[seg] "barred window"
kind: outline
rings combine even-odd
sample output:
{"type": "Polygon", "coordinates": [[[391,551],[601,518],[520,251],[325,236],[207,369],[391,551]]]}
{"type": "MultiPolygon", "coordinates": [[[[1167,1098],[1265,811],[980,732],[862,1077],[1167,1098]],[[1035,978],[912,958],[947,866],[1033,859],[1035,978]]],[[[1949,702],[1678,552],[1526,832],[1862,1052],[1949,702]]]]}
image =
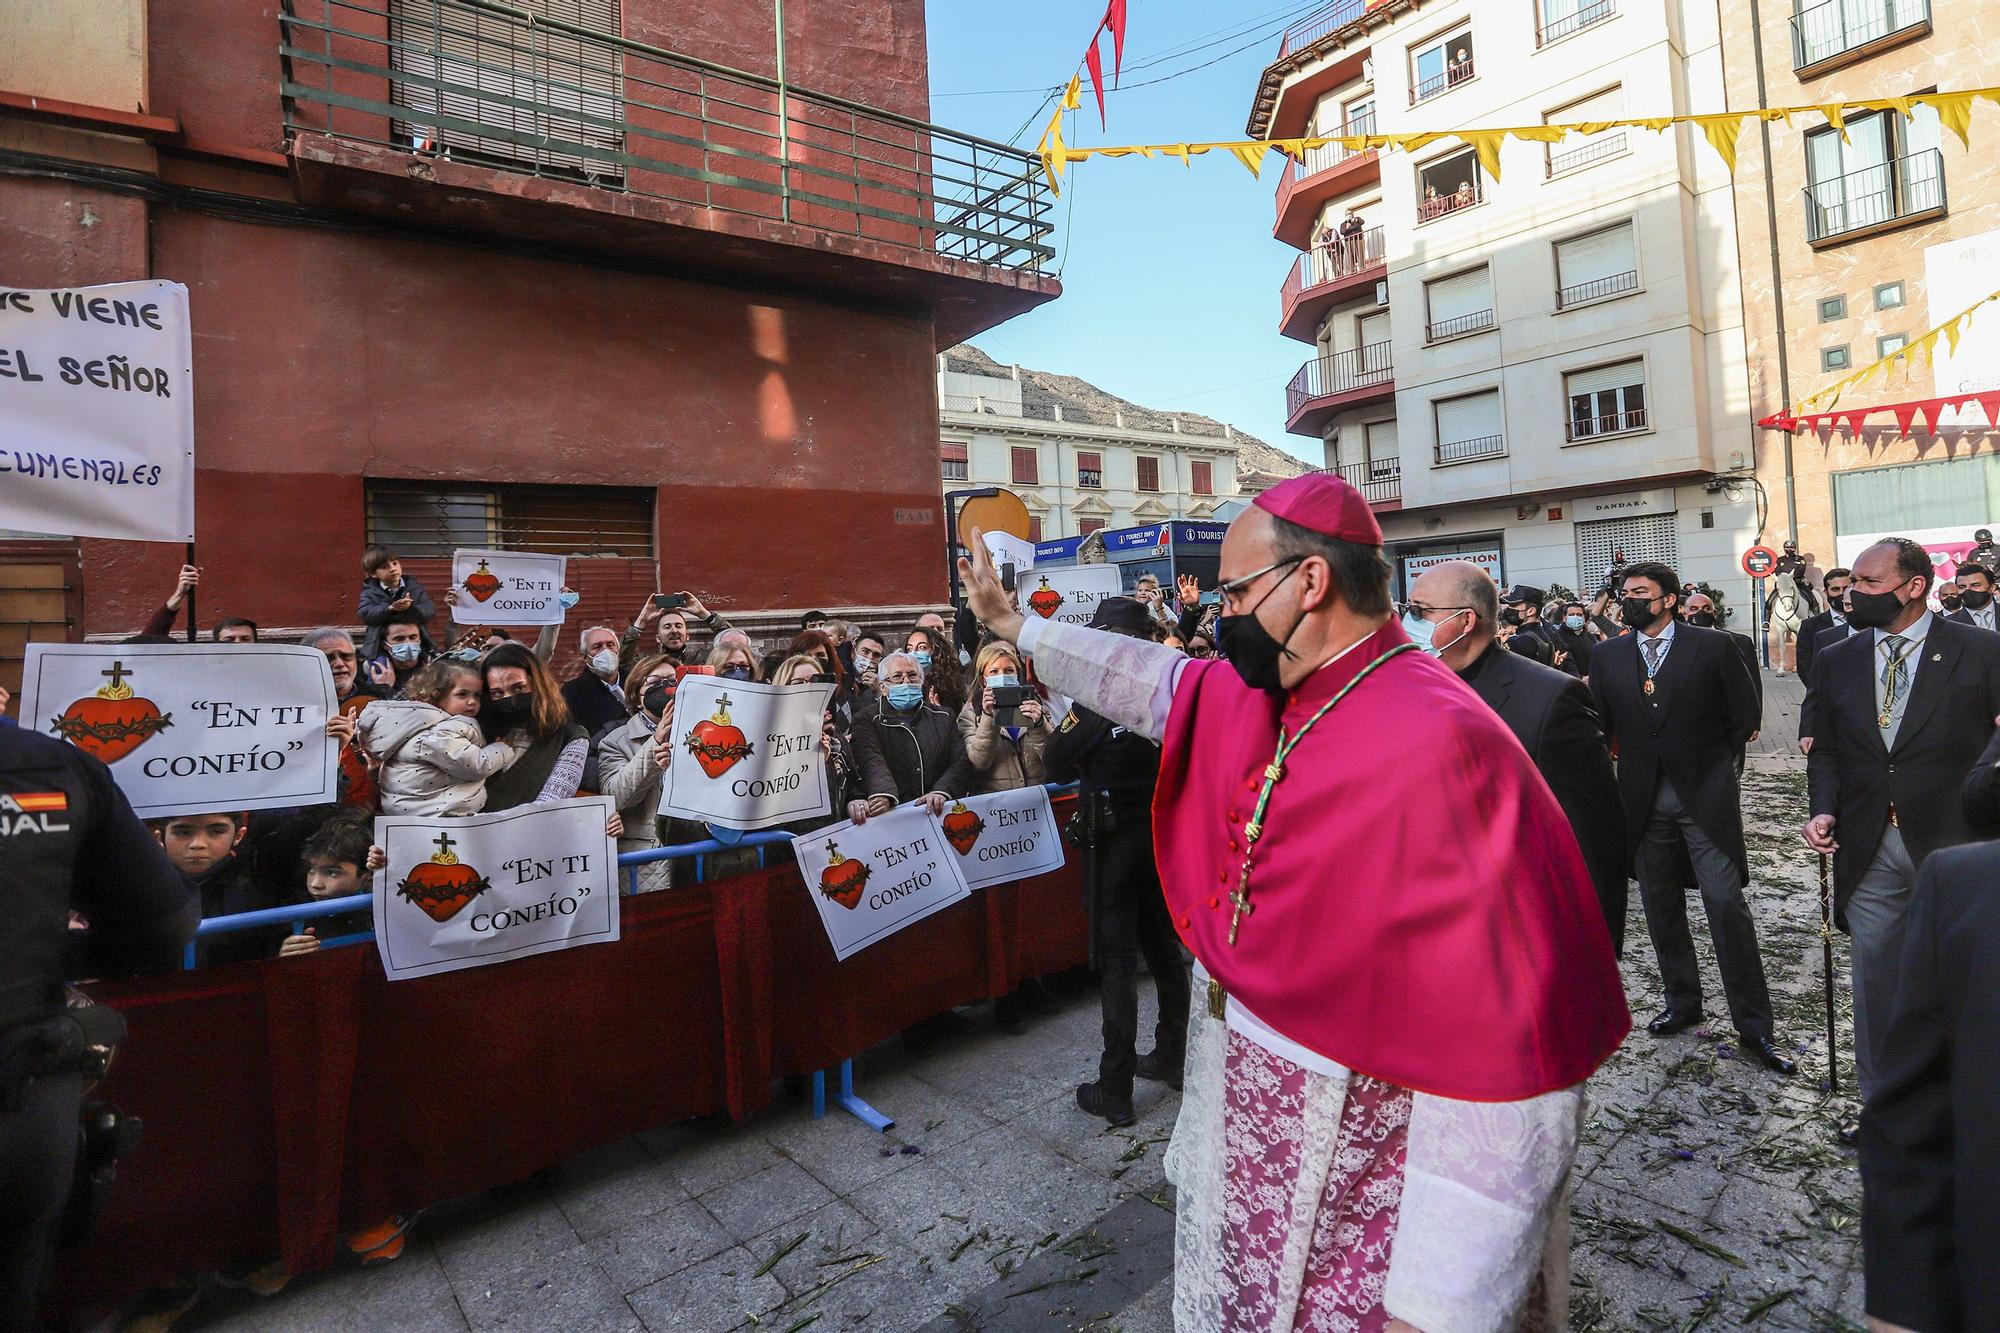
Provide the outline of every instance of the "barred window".
{"type": "Polygon", "coordinates": [[[572,486],[456,485],[371,479],[365,486],[366,543],[386,546],[405,558],[450,557],[454,549],[470,547],[570,555],[650,559],[654,557],[652,489],[572,486]]]}

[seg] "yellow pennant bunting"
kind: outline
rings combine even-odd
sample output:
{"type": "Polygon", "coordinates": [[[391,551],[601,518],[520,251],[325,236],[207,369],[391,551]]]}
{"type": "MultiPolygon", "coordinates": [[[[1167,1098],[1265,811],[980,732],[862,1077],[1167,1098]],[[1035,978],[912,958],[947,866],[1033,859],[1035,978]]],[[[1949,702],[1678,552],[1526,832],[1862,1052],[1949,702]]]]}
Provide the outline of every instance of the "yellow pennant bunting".
{"type": "Polygon", "coordinates": [[[1942,326],[1941,331],[1945,337],[1948,355],[1955,355],[1962,331],[1962,325],[1971,323],[1969,313],[1942,326]]]}
{"type": "Polygon", "coordinates": [[[1058,193],[1062,167],[1095,156],[1171,156],[1190,164],[1191,157],[1217,150],[1227,151],[1256,174],[1264,154],[1274,149],[1298,162],[1313,149],[1336,143],[1354,151],[1395,149],[1409,154],[1437,141],[1455,139],[1474,149],[1483,171],[1498,181],[1501,143],[1508,137],[1554,145],[1573,135],[1592,135],[1615,129],[1637,128],[1659,132],[1680,124],[1696,125],[1732,172],[1736,169],[1738,144],[1743,121],[1750,117],[1792,125],[1794,115],[1818,115],[1846,139],[1849,112],[1883,109],[1913,118],[1916,107],[1929,106],[1969,151],[1972,107],[1979,98],[2000,104],[2000,86],[1804,106],[1766,108],[1754,111],[1627,118],[1562,124],[1359,135],[1327,135],[1268,140],[1249,140],[1072,148],[1063,142],[1058,122],[1063,110],[1077,110],[1081,104],[1081,75],[1072,75],[1059,108],[1038,148],[1052,191],[1058,193]]]}
{"type": "Polygon", "coordinates": [[[2000,300],[2000,290],[1996,290],[1940,324],[1915,341],[1820,390],[1799,400],[1792,409],[1796,416],[1815,409],[1822,414],[1836,404],[1845,390],[1863,383],[1878,372],[1886,374],[1900,362],[1906,370],[1913,369],[1916,354],[1921,351],[1928,365],[1934,363],[1936,345],[1941,335],[1946,339],[1948,352],[1954,350],[1965,329],[1987,304],[2000,300]]]}
{"type": "Polygon", "coordinates": [[[1737,162],[1737,142],[1742,126],[1743,118],[1739,116],[1703,116],[1696,121],[1711,145],[1722,158],[1727,169],[1733,176],[1737,162]]]}

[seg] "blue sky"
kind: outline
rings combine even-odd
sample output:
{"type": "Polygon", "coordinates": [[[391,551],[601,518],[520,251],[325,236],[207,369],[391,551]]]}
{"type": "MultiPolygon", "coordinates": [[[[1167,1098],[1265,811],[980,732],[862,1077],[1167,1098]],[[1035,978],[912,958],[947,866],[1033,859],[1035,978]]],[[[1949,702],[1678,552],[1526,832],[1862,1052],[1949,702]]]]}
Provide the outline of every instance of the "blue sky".
{"type": "MultiPolygon", "coordinates": [[[[1285,383],[1307,358],[1308,347],[1278,335],[1279,289],[1296,252],[1272,239],[1276,159],[1257,182],[1230,156],[1209,155],[1187,167],[1165,160],[1091,160],[1068,174],[1056,211],[1064,296],[973,340],[997,360],[1077,375],[1141,405],[1208,414],[1300,456],[1315,443],[1283,433],[1285,383]]],[[[1241,6],[1191,0],[1130,0],[1123,83],[1133,86],[1208,61],[1217,62],[1150,86],[1107,91],[1108,130],[1101,131],[1086,78],[1083,107],[1065,133],[1076,144],[1241,138],[1257,75],[1275,52],[1283,25],[1318,6],[1262,0],[1241,6]],[[1200,45],[1144,70],[1134,67],[1169,52],[1200,45]]],[[[932,117],[942,125],[1007,142],[1041,101],[1042,90],[1068,80],[1104,0],[928,0],[932,117]]],[[[1049,113],[1045,110],[1015,141],[1032,148],[1049,113]]]]}

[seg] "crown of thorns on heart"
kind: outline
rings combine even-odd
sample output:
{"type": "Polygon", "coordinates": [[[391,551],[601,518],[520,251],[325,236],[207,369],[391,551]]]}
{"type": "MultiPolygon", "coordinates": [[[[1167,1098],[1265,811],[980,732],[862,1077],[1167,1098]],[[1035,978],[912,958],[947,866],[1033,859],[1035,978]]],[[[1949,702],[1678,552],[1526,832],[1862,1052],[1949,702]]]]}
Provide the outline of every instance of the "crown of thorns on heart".
{"type": "Polygon", "coordinates": [[[713,716],[693,727],[685,740],[685,749],[706,767],[718,772],[713,766],[727,767],[754,753],[754,747],[740,729],[732,724],[728,710],[729,698],[725,693],[718,700],[717,709],[713,716]]]}

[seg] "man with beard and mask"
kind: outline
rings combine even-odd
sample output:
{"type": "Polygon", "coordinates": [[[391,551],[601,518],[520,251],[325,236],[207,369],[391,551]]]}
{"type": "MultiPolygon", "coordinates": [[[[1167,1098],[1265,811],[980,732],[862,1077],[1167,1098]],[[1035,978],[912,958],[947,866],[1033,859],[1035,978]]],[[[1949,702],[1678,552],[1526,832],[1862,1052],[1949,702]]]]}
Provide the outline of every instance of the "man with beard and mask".
{"type": "Polygon", "coordinates": [[[1989,742],[2000,710],[2000,637],[1934,615],[1925,604],[1935,572],[1928,553],[1914,540],[1890,537],[1867,548],[1853,565],[1849,618],[1857,633],[1820,651],[1808,777],[1812,817],[1802,832],[1808,847],[1834,856],[1835,922],[1852,941],[1856,1071],[1864,1100],[1872,1093],[1890,1038],[1887,1021],[1902,970],[1904,921],[1921,862],[1932,851],[1989,835],[1978,799],[1961,800],[1961,783],[1970,796],[1989,742]]]}
{"type": "Polygon", "coordinates": [[[1960,564],[1955,580],[1959,589],[1959,607],[1945,618],[1952,621],[1991,631],[1998,629],[1994,599],[1994,574],[1987,568],[1977,564],[1960,564]]]}
{"type": "Polygon", "coordinates": [[[1616,951],[1622,955],[1628,896],[1626,832],[1610,754],[1589,691],[1581,681],[1496,648],[1495,627],[1498,607],[1493,579],[1472,562],[1451,561],[1432,567],[1414,582],[1402,611],[1404,628],[1418,645],[1444,662],[1486,702],[1521,742],[1564,811],[1583,853],[1616,951]]]}
{"type": "Polygon", "coordinates": [[[1160,644],[1019,614],[975,532],[959,568],[976,612],[996,636],[1020,643],[1050,688],[1163,747],[1152,825],[1169,917],[1197,961],[1182,1107],[1166,1162],[1178,1190],[1175,1313],[1180,1328],[1291,1330],[1296,1324],[1505,1328],[1566,1298],[1563,1281],[1541,1282],[1544,1261],[1565,1255],[1564,1200],[1586,1080],[1620,1043],[1631,1025],[1603,916],[1569,822],[1512,733],[1447,667],[1419,651],[1393,617],[1380,530],[1366,500],[1338,476],[1308,473],[1262,492],[1230,524],[1220,550],[1220,660],[1196,661],[1160,644]]]}
{"type": "Polygon", "coordinates": [[[1686,891],[1691,876],[1700,890],[1732,1019],[1744,1053],[1773,1071],[1788,1075],[1796,1068],[1774,1040],[1772,1008],[1754,922],[1744,893],[1749,879],[1737,770],[1743,747],[1760,726],[1755,685],[1737,648],[1723,632],[1677,621],[1683,586],[1674,570],[1659,562],[1637,562],[1620,574],[1621,615],[1630,632],[1597,647],[1589,684],[1609,737],[1619,748],[1618,780],[1626,814],[1628,845],[1665,991],[1665,1007],[1647,1026],[1653,1036],[1669,1037],[1703,1022],[1703,986],[1688,922],[1686,891]]]}
{"type": "MultiPolygon", "coordinates": [[[[1076,1089],[1080,1108],[1118,1128],[1136,1121],[1132,1098],[1134,1076],[1182,1087],[1189,993],[1188,975],[1166,908],[1155,858],[1151,806],[1159,769],[1160,747],[1153,741],[1079,704],[1073,706],[1043,750],[1047,778],[1055,783],[1079,782],[1089,846],[1086,862],[1092,959],[1099,974],[1103,1050],[1097,1079],[1076,1089]],[[1153,1049],[1140,1057],[1136,1050],[1138,1017],[1137,962],[1143,952],[1159,995],[1153,1049]]],[[[1112,597],[1097,603],[1090,627],[1139,638],[1150,638],[1157,623],[1149,606],[1134,598],[1112,597]]]]}

